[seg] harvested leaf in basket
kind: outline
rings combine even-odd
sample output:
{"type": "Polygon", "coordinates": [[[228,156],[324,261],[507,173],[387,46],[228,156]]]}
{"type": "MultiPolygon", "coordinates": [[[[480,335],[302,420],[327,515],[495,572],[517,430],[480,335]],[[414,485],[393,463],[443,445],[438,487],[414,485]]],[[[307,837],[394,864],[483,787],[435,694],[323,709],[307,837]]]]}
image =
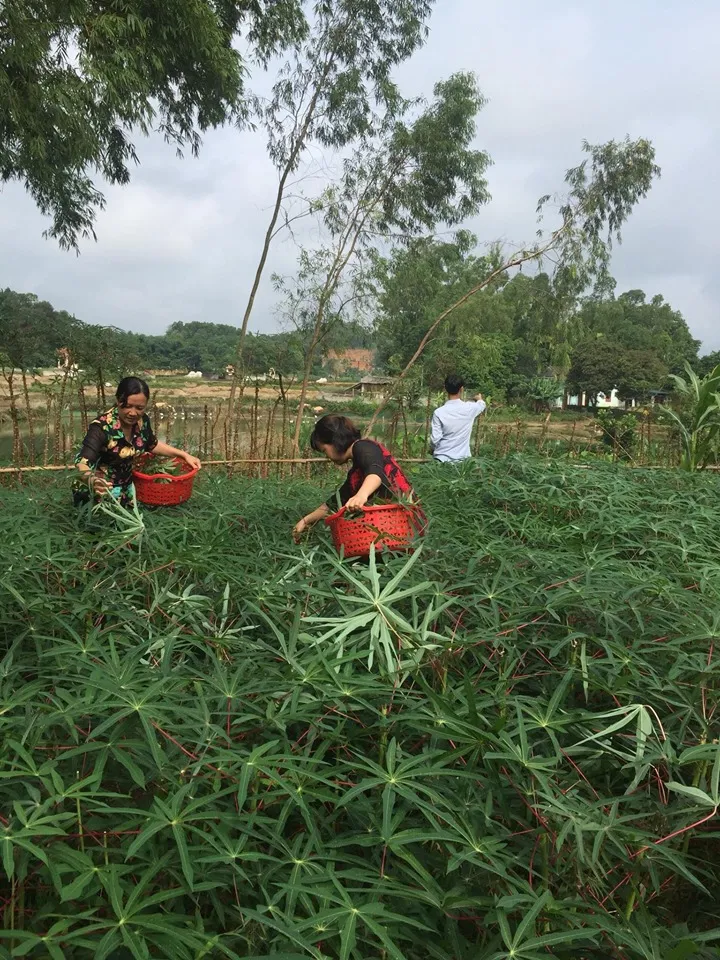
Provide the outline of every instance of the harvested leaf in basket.
{"type": "Polygon", "coordinates": [[[171,476],[182,476],[188,472],[187,467],[183,464],[181,465],[172,460],[148,465],[147,469],[140,471],[146,473],[151,476],[158,474],[167,474],[171,476]]]}

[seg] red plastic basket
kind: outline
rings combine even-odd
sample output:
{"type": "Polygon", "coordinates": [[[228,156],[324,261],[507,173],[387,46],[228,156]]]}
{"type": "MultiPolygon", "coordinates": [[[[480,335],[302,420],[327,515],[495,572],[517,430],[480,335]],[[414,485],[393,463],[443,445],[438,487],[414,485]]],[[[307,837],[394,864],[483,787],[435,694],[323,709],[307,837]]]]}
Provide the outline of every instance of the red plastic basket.
{"type": "MultiPolygon", "coordinates": [[[[188,467],[186,473],[178,476],[169,475],[161,472],[149,474],[136,469],[132,472],[138,501],[148,506],[169,506],[178,505],[187,501],[192,494],[194,478],[199,471],[195,468],[188,467]]],[[[179,466],[187,466],[186,461],[180,458],[175,458],[174,462],[179,466]]],[[[148,460],[144,458],[141,465],[145,467],[148,460]]]]}
{"type": "Polygon", "coordinates": [[[330,529],[335,547],[338,551],[344,550],[345,557],[369,557],[371,545],[378,551],[385,549],[392,551],[407,551],[411,549],[414,538],[424,533],[424,516],[418,507],[410,507],[400,504],[388,504],[361,508],[362,515],[354,518],[346,516],[347,508],[343,507],[335,514],[325,519],[325,523],[330,529]]]}

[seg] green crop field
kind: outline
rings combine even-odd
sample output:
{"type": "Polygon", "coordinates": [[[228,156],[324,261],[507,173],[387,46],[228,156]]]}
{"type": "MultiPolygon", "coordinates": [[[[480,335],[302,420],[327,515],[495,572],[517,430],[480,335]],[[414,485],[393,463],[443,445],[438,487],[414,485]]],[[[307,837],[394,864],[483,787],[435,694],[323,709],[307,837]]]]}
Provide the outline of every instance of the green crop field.
{"type": "Polygon", "coordinates": [[[708,476],[598,464],[588,469],[517,455],[455,469],[424,465],[414,476],[431,524],[420,552],[364,564],[338,561],[323,530],[296,547],[290,537],[291,524],[319,501],[314,484],[203,477],[185,508],[144,513],[144,531],[116,529],[110,516],[92,528],[70,509],[66,479],[0,487],[3,528],[0,598],[0,956],[84,960],[247,958],[362,960],[609,960],[675,960],[719,957],[720,727],[717,717],[720,651],[720,479],[708,476]]]}

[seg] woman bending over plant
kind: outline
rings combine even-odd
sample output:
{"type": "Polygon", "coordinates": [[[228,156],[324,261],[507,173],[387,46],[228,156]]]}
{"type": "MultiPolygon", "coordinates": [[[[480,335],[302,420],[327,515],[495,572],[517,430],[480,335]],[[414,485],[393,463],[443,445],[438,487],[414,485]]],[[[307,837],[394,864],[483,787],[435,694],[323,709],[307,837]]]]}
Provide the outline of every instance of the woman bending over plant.
{"type": "Polygon", "coordinates": [[[353,462],[344,483],[331,499],[300,520],[295,527],[293,532],[296,539],[308,528],[335,511],[339,505],[359,509],[370,503],[388,502],[401,497],[414,498],[413,488],[393,456],[383,445],[375,441],[361,438],[360,432],[347,417],[336,415],[326,415],[317,422],[310,438],[311,447],[334,463],[340,465],[353,462]]]}
{"type": "Polygon", "coordinates": [[[197,458],[158,440],[153,431],[146,409],[151,394],[146,381],[133,377],[126,377],[119,383],[116,393],[116,406],[93,421],[90,425],[80,450],[75,459],[79,475],[73,482],[73,498],[76,506],[90,501],[92,495],[95,501],[108,492],[119,501],[122,506],[131,507],[135,501],[135,489],[132,480],[133,462],[141,455],[151,453],[161,456],[183,458],[193,470],[202,466],[197,458]]]}

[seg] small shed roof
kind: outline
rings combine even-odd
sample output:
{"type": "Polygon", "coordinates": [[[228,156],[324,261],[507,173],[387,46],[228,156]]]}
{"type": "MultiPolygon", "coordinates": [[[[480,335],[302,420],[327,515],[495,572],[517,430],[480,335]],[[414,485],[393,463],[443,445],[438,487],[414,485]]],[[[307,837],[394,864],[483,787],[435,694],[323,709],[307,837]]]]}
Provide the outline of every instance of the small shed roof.
{"type": "Polygon", "coordinates": [[[369,376],[364,377],[352,386],[367,385],[386,385],[392,383],[394,378],[390,377],[376,376],[369,376]]]}

